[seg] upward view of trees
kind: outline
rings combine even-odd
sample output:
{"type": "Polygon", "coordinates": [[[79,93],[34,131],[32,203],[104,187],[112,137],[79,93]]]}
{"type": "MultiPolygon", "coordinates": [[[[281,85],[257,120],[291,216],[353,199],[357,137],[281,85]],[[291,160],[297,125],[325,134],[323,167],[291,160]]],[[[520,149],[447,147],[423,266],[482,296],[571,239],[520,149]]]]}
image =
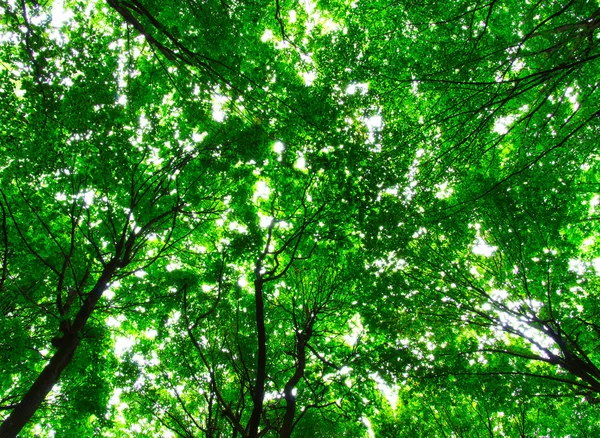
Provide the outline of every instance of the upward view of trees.
{"type": "Polygon", "coordinates": [[[311,1],[4,0],[0,6],[0,437],[162,436],[167,437],[591,437],[600,434],[600,6],[596,0],[549,1],[311,1]]]}

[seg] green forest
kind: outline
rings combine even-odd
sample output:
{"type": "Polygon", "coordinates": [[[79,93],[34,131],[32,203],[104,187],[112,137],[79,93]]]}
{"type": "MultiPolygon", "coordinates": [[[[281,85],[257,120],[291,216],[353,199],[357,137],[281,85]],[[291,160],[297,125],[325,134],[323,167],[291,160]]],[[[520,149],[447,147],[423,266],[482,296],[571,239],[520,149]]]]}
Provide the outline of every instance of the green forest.
{"type": "Polygon", "coordinates": [[[522,437],[600,437],[600,1],[583,0],[0,0],[0,438],[25,437],[300,437],[522,437]]]}

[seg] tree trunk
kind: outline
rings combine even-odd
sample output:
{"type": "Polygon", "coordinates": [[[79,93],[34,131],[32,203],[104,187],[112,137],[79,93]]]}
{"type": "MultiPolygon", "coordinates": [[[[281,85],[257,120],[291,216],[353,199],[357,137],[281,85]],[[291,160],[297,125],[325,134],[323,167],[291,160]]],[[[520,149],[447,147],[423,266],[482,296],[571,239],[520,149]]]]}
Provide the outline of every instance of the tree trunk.
{"type": "Polygon", "coordinates": [[[247,436],[250,438],[257,438],[263,406],[265,390],[266,368],[266,337],[265,322],[264,307],[263,286],[264,282],[257,268],[257,280],[254,281],[255,287],[256,317],[258,344],[257,373],[256,382],[253,395],[253,409],[247,427],[247,436]]]}
{"type": "Polygon", "coordinates": [[[34,414],[57,382],[62,372],[70,362],[76,349],[79,340],[77,334],[71,333],[62,339],[60,347],[43,370],[20,402],[6,419],[0,427],[0,438],[15,438],[21,430],[34,414]]]}
{"type": "Polygon", "coordinates": [[[119,259],[113,258],[105,267],[94,287],[89,293],[75,318],[70,331],[66,333],[60,341],[58,349],[20,402],[0,426],[0,438],[15,438],[35,413],[59,379],[61,374],[71,361],[79,343],[80,339],[79,335],[84,328],[96,304],[106,289],[115,272],[119,265],[119,259]]]}

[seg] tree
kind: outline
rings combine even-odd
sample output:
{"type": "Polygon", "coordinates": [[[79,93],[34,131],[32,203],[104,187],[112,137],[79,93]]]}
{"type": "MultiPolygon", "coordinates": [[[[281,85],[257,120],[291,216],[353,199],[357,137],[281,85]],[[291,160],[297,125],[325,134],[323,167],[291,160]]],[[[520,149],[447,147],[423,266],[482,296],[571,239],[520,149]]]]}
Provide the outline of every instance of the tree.
{"type": "MultiPolygon", "coordinates": [[[[264,200],[257,196],[253,205],[231,203],[227,219],[231,232],[224,238],[231,243],[222,255],[217,268],[201,267],[201,260],[189,264],[185,271],[201,273],[200,277],[181,284],[179,318],[167,330],[174,346],[157,355],[158,362],[151,365],[133,357],[129,358],[132,373],[127,375],[125,385],[130,387],[133,382],[145,382],[131,394],[134,401],[139,391],[148,394],[140,408],[143,412],[154,412],[157,406],[172,406],[170,418],[164,420],[163,425],[177,434],[190,435],[201,432],[208,436],[252,436],[276,433],[280,436],[290,436],[293,430],[304,425],[304,418],[313,410],[318,410],[325,421],[334,424],[342,421],[353,431],[360,419],[352,407],[356,402],[345,382],[361,346],[348,344],[344,328],[355,313],[352,305],[356,292],[348,272],[353,259],[348,233],[352,220],[336,222],[329,218],[343,216],[346,207],[335,205],[335,190],[324,180],[304,175],[300,170],[292,170],[300,174],[295,180],[271,177],[272,191],[264,200]],[[178,389],[169,383],[170,376],[164,373],[165,362],[178,361],[182,355],[186,363],[185,380],[180,380],[178,389]],[[253,211],[247,227],[240,236],[239,219],[250,207],[253,211]],[[207,291],[212,297],[210,304],[204,301],[207,291]],[[255,254],[248,258],[251,247],[255,254]],[[201,399],[193,396],[203,392],[201,399]],[[261,216],[263,224],[257,223],[261,216]]],[[[369,387],[369,383],[358,380],[355,385],[369,387]]],[[[130,421],[134,422],[140,413],[136,409],[130,421]]]]}
{"type": "MultiPolygon", "coordinates": [[[[594,328],[596,281],[592,265],[595,253],[590,246],[590,233],[594,233],[595,222],[585,201],[590,195],[578,188],[570,193],[577,201],[558,211],[555,206],[564,191],[572,190],[579,185],[576,181],[562,183],[560,189],[553,188],[553,182],[545,178],[542,182],[529,179],[521,186],[513,185],[510,190],[499,192],[460,220],[462,226],[439,223],[437,229],[417,237],[403,255],[407,259],[397,268],[404,288],[427,295],[427,299],[433,298],[445,308],[458,308],[447,312],[433,312],[431,316],[455,322],[462,333],[464,324],[494,328],[523,338],[542,349],[549,362],[569,370],[586,381],[591,391],[596,392],[596,371],[589,369],[584,378],[574,363],[568,365],[560,360],[544,345],[549,341],[555,344],[565,360],[590,362],[591,358],[585,355],[584,350],[595,350],[597,332],[594,328]],[[539,331],[545,340],[530,334],[532,330],[539,331]],[[573,308],[579,309],[576,316],[573,308]]],[[[411,297],[405,305],[417,302],[411,297]]],[[[392,281],[390,276],[384,281],[392,281]]]]}
{"type": "MultiPolygon", "coordinates": [[[[123,95],[134,102],[128,107],[121,105],[112,97],[120,91],[109,69],[99,76],[84,56],[69,60],[84,71],[78,73],[95,78],[99,90],[81,107],[80,96],[90,84],[68,86],[54,82],[65,74],[62,64],[37,70],[39,56],[31,60],[35,68],[28,77],[22,77],[20,86],[31,99],[20,99],[11,94],[13,87],[6,71],[3,91],[13,97],[4,101],[10,111],[4,125],[11,135],[4,147],[6,163],[2,171],[3,263],[4,337],[4,400],[11,402],[11,413],[0,428],[0,436],[14,436],[37,410],[73,358],[80,343],[85,339],[102,338],[104,329],[90,319],[109,286],[149,267],[202,223],[219,211],[219,187],[205,170],[212,161],[209,147],[192,149],[187,145],[166,145],[161,139],[174,137],[174,130],[144,127],[141,118],[156,118],[158,113],[142,103],[139,90],[143,84],[132,79],[128,84],[138,91],[123,95]],[[182,171],[188,166],[198,170],[188,178],[182,171]],[[153,141],[136,141],[132,135],[153,137],[153,141]],[[193,216],[186,203],[194,204],[193,216]],[[91,126],[102,126],[102,130],[92,130],[91,126]]],[[[26,55],[32,55],[40,37],[29,21],[24,7],[22,18],[27,26],[26,55]]],[[[105,56],[103,62],[115,64],[117,54],[113,51],[105,56]]],[[[41,54],[53,49],[50,43],[41,54]]]]}
{"type": "MultiPolygon", "coordinates": [[[[4,171],[2,202],[5,242],[4,255],[5,280],[3,286],[11,299],[6,307],[5,315],[11,326],[24,327],[23,317],[45,321],[35,325],[36,349],[41,358],[51,358],[30,389],[24,392],[21,385],[8,386],[10,394],[24,394],[0,430],[6,436],[12,436],[36,410],[72,359],[79,344],[89,329],[88,322],[101,297],[111,284],[149,267],[175,244],[218,211],[217,199],[212,192],[203,198],[197,194],[206,188],[197,185],[199,178],[189,180],[173,177],[199,155],[176,150],[159,158],[151,155],[160,151],[148,144],[135,150],[123,149],[124,136],[119,133],[105,141],[97,140],[85,152],[100,159],[110,169],[101,173],[88,161],[83,163],[78,160],[79,152],[61,146],[59,159],[49,165],[25,158],[12,158],[12,162],[4,171]],[[186,204],[188,192],[192,198],[201,200],[206,207],[196,204],[195,217],[187,216],[187,226],[179,233],[180,217],[188,215],[186,204]],[[50,344],[56,352],[47,357],[50,344]],[[23,273],[21,266],[29,266],[23,273]]],[[[20,365],[13,352],[26,343],[28,335],[24,333],[27,338],[5,339],[12,363],[20,365]]],[[[72,149],[85,148],[91,140],[77,141],[78,134],[72,134],[72,149]]],[[[27,382],[29,376],[18,372],[19,381],[27,382]]]]}

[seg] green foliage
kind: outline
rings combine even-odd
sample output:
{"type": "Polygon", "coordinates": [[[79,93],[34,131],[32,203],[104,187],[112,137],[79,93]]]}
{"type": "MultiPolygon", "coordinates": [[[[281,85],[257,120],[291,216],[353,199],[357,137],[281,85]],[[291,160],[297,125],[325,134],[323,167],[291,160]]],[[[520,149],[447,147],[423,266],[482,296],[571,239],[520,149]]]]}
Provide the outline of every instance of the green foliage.
{"type": "Polygon", "coordinates": [[[21,415],[36,378],[47,386],[21,436],[278,436],[282,437],[431,436],[596,436],[600,430],[600,300],[598,98],[600,11],[594,1],[384,2],[378,0],[298,2],[72,0],[65,2],[5,2],[0,5],[0,330],[0,436],[15,436],[3,428],[21,415]]]}

